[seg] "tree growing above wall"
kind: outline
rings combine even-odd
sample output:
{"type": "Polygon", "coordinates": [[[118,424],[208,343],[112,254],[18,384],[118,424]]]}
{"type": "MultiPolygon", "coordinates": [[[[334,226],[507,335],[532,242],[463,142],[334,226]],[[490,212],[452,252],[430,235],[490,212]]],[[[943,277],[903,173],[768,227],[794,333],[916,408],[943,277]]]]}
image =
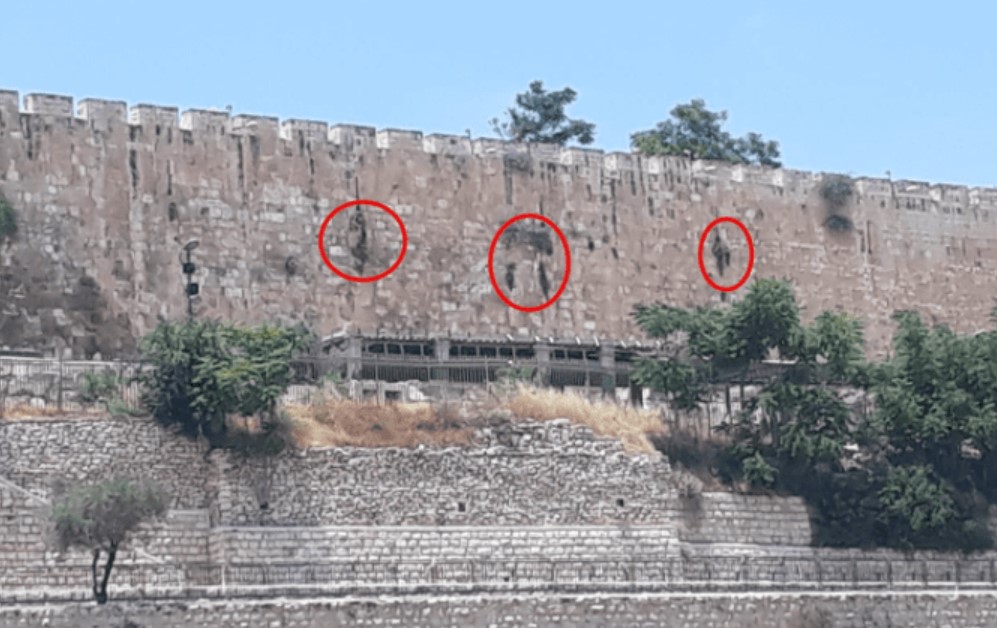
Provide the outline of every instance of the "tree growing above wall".
{"type": "Polygon", "coordinates": [[[735,138],[722,128],[728,117],[727,111],[715,112],[707,109],[704,99],[694,99],[688,103],[678,105],[671,110],[670,115],[672,119],[661,122],[654,129],[634,133],[631,137],[632,148],[645,155],[663,155],[686,156],[696,159],[724,161],[732,163],[754,163],[767,166],[780,167],[778,142],[764,140],[761,135],[752,132],[741,138],[735,138]]]}
{"type": "Polygon", "coordinates": [[[50,517],[55,542],[60,552],[77,547],[92,553],[91,576],[93,597],[99,605],[108,602],[108,584],[118,551],[133,531],[141,524],[161,517],[167,510],[167,496],[158,486],[146,481],[132,481],[125,479],[112,479],[91,485],[69,488],[62,485],[56,486],[55,498],[50,517]],[[101,553],[107,554],[104,566],[100,568],[101,553]]]}
{"type": "Polygon", "coordinates": [[[533,81],[527,91],[516,96],[516,105],[505,112],[505,121],[495,117],[490,122],[493,129],[501,138],[517,142],[530,142],[563,145],[573,141],[583,145],[591,144],[594,140],[595,124],[578,119],[568,118],[565,109],[577,99],[577,93],[569,87],[556,91],[546,91],[542,81],[533,81]]]}

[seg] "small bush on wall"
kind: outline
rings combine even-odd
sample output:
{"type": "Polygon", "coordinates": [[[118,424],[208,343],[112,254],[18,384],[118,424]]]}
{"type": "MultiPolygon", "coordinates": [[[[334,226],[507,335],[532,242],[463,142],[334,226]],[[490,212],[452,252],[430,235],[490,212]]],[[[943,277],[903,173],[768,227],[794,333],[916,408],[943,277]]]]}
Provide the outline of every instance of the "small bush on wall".
{"type": "Polygon", "coordinates": [[[842,175],[834,175],[825,179],[820,185],[820,194],[826,204],[828,216],[824,223],[827,228],[836,232],[843,232],[852,230],[854,225],[851,219],[847,214],[847,207],[856,192],[853,180],[849,177],[842,175]]]}
{"type": "Polygon", "coordinates": [[[833,175],[822,182],[820,189],[821,196],[828,204],[833,209],[839,209],[845,207],[854,195],[855,191],[854,184],[851,178],[843,175],[833,175]]]}

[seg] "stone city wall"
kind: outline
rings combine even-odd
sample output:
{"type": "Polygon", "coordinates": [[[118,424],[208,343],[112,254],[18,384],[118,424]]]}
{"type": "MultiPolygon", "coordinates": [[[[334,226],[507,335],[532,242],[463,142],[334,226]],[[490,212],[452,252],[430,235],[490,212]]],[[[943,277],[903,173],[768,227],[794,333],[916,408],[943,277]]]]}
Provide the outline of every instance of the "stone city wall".
{"type": "MultiPolygon", "coordinates": [[[[818,174],[539,145],[527,146],[449,136],[194,110],[179,115],[175,108],[85,99],[74,112],[72,98],[44,95],[0,92],[0,191],[19,214],[18,234],[0,248],[0,345],[70,350],[76,356],[133,354],[137,340],[161,319],[185,316],[186,302],[178,257],[183,243],[196,238],[202,315],[251,322],[267,320],[302,321],[324,335],[350,325],[367,331],[621,338],[639,333],[630,316],[634,304],[661,300],[681,307],[720,300],[704,281],[697,266],[698,237],[715,216],[740,218],[753,235],[757,256],[753,277],[787,277],[794,282],[808,319],[824,308],[846,307],[864,319],[871,352],[882,352],[892,332],[891,311],[911,307],[967,333],[987,324],[997,281],[997,190],[859,178],[847,213],[852,229],[830,230],[818,174]],[[540,212],[560,224],[573,254],[568,288],[552,307],[530,315],[502,304],[489,282],[486,258],[492,236],[508,218],[522,212],[540,212]],[[406,223],[410,246],[400,269],[377,283],[353,284],[334,275],[320,260],[316,236],[328,212],[356,195],[392,206],[406,223]]],[[[496,275],[509,296],[523,305],[539,305],[563,280],[564,256],[558,238],[522,231],[503,238],[496,275]]],[[[325,242],[333,262],[348,271],[365,261],[367,276],[397,252],[400,234],[391,220],[369,207],[355,218],[342,213],[325,242]]],[[[708,259],[711,274],[722,284],[734,283],[747,264],[747,244],[735,230],[725,227],[732,249],[731,266],[723,277],[708,259]]]]}
{"type": "Polygon", "coordinates": [[[531,625],[548,627],[611,626],[622,628],[684,628],[688,626],[711,626],[717,628],[884,628],[916,626],[945,626],[951,628],[989,628],[997,623],[997,596],[993,592],[897,593],[669,595],[665,594],[611,595],[562,595],[552,596],[513,594],[470,596],[352,598],[327,600],[218,601],[117,603],[99,607],[91,604],[47,605],[0,608],[0,628],[22,628],[44,625],[54,628],[154,628],[174,626],[235,628],[250,625],[281,626],[286,628],[401,625],[414,628],[510,628],[531,625]]]}

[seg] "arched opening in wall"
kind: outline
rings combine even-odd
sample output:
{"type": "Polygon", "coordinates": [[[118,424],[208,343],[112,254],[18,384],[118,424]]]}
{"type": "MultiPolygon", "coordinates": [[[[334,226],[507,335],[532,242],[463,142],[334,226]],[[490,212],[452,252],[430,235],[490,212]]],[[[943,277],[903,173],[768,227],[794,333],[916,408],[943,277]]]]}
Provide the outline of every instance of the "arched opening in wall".
{"type": "Polygon", "coordinates": [[[169,203],[168,208],[168,220],[171,222],[175,222],[178,218],[178,214],[177,207],[175,203],[169,203]]]}

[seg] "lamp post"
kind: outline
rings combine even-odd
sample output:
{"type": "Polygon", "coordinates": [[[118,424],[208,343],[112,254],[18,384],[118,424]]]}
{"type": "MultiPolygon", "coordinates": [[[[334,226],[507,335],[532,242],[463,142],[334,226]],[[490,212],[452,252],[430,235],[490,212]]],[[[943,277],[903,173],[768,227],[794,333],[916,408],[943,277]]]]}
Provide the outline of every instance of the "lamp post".
{"type": "Polygon", "coordinates": [[[192,321],[194,314],[193,303],[194,299],[199,293],[199,284],[193,281],[193,275],[196,271],[196,266],[191,259],[191,253],[199,244],[199,240],[195,239],[190,239],[183,247],[180,259],[182,271],[186,277],[185,293],[187,298],[187,307],[188,319],[192,321]]]}

